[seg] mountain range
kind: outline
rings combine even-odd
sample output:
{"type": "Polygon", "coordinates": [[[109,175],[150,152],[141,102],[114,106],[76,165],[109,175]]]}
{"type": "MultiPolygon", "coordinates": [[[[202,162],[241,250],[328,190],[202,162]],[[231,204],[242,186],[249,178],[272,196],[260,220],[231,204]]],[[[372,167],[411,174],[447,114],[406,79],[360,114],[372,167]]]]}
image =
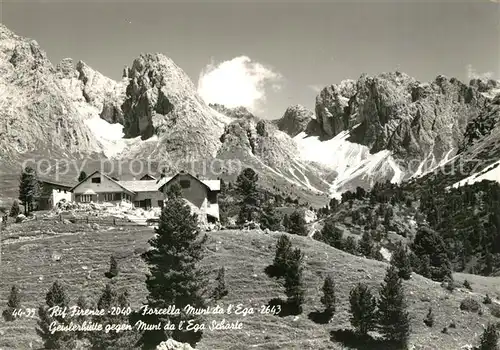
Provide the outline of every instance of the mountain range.
{"type": "Polygon", "coordinates": [[[262,185],[286,195],[296,196],[314,205],[323,205],[327,198],[358,187],[370,188],[377,182],[397,182],[421,178],[439,166],[457,166],[468,162],[472,158],[481,160],[481,164],[473,168],[469,166],[453,179],[453,185],[464,179],[475,176],[500,160],[497,121],[499,117],[500,84],[493,80],[473,80],[467,84],[439,74],[433,82],[423,83],[401,72],[392,72],[371,76],[364,74],[356,80],[348,80],[323,88],[316,98],[315,112],[298,105],[290,106],[279,120],[261,120],[243,107],[230,108],[217,104],[209,104],[200,97],[193,83],[182,69],[167,56],[157,53],[142,54],[123,69],[122,80],[116,81],[108,78],[81,61],[76,63],[68,58],[53,66],[36,41],[18,36],[0,23],[0,136],[1,175],[18,174],[20,162],[27,159],[64,159],[123,160],[146,159],[155,163],[157,169],[176,170],[181,167],[208,177],[214,172],[233,180],[237,175],[229,160],[237,160],[244,167],[252,167],[259,175],[262,185]]]}

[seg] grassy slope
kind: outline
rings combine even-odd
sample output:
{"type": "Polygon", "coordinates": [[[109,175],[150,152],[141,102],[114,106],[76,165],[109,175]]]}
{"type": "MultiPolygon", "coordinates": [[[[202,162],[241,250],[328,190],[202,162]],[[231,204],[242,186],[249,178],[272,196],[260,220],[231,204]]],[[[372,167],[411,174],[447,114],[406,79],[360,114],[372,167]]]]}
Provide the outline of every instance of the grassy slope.
{"type": "MultiPolygon", "coordinates": [[[[102,227],[100,231],[93,231],[85,225],[54,224],[49,228],[56,232],[72,232],[77,234],[62,236],[57,235],[42,239],[19,242],[6,241],[2,248],[0,299],[0,305],[4,305],[11,285],[15,283],[23,290],[23,307],[34,307],[43,301],[47,289],[55,279],[60,278],[66,284],[73,302],[81,292],[95,299],[107,280],[102,274],[108,269],[109,254],[117,254],[121,272],[116,283],[120,287],[128,287],[132,303],[138,307],[144,298],[146,291],[144,283],[145,266],[139,258],[140,252],[147,247],[147,240],[152,234],[150,229],[128,227],[122,230],[102,227]],[[60,262],[51,261],[54,251],[63,255],[60,262]]],[[[243,321],[242,331],[206,331],[198,349],[341,349],[341,344],[330,341],[330,330],[349,326],[348,295],[350,288],[360,281],[364,281],[377,288],[384,276],[386,264],[353,256],[306,237],[290,236],[294,245],[301,248],[306,254],[305,278],[308,289],[304,313],[297,318],[255,314],[244,317],[240,316],[213,316],[219,320],[224,317],[229,321],[243,321]],[[338,311],[329,325],[317,325],[307,318],[309,311],[321,310],[320,291],[323,278],[332,272],[337,284],[338,311]]],[[[280,284],[266,276],[263,270],[273,259],[274,247],[278,234],[265,235],[260,231],[221,231],[210,233],[206,257],[202,264],[211,270],[213,278],[218,267],[225,266],[229,294],[219,304],[240,303],[258,309],[272,298],[284,296],[280,284]]],[[[460,311],[459,302],[470,293],[461,289],[450,294],[436,283],[415,275],[405,283],[412,322],[412,343],[421,345],[417,349],[456,349],[465,344],[476,343],[483,324],[493,317],[486,310],[482,316],[460,311]],[[436,318],[434,328],[427,328],[422,322],[429,306],[433,307],[436,318]],[[449,334],[442,334],[441,330],[452,321],[456,322],[457,329],[449,329],[449,334]]],[[[28,349],[31,341],[36,347],[35,320],[22,319],[12,323],[0,322],[0,349],[28,349]]],[[[500,297],[500,290],[487,278],[475,279],[461,274],[457,279],[468,278],[476,292],[488,293],[493,297],[500,297]]],[[[11,225],[8,231],[12,234],[21,235],[32,230],[31,224],[11,225]]],[[[42,232],[50,227],[39,227],[42,232]]],[[[475,295],[480,302],[482,295],[475,295]]]]}

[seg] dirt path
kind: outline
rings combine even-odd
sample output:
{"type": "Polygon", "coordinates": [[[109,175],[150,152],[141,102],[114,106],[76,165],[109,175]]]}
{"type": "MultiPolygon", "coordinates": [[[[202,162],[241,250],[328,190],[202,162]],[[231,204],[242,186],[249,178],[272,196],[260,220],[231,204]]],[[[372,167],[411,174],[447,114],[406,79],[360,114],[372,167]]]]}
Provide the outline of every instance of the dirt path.
{"type": "Polygon", "coordinates": [[[317,221],[316,221],[312,224],[307,236],[311,238],[313,238],[314,233],[315,233],[320,222],[324,221],[323,220],[319,220],[317,221]]]}

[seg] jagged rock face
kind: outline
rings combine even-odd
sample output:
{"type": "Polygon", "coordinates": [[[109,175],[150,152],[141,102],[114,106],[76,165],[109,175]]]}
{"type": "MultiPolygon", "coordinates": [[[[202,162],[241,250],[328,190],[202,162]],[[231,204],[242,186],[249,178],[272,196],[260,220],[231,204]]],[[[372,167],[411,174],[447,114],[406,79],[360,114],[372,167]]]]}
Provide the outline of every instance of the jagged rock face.
{"type": "Polygon", "coordinates": [[[144,140],[148,139],[155,135],[159,137],[161,151],[156,152],[157,154],[164,153],[176,157],[182,157],[189,156],[198,158],[214,155],[220,145],[219,138],[223,131],[225,125],[229,120],[206,105],[199,95],[189,77],[169,58],[161,54],[144,54],[136,59],[127,74],[129,81],[126,91],[127,96],[122,106],[124,117],[124,130],[126,137],[132,138],[140,136],[144,140]]]}
{"type": "Polygon", "coordinates": [[[498,126],[498,122],[500,119],[500,95],[497,95],[481,112],[478,116],[470,121],[467,125],[462,144],[459,150],[459,154],[465,151],[475,144],[478,141],[483,140],[487,136],[491,134],[494,129],[498,126]]]}
{"type": "Polygon", "coordinates": [[[358,126],[352,131],[350,141],[368,146],[373,154],[382,150],[392,151],[396,158],[408,160],[432,159],[435,164],[452,152],[456,152],[461,144],[467,123],[478,115],[486,102],[486,98],[473,87],[466,85],[453,78],[449,79],[441,75],[429,84],[422,84],[405,74],[397,73],[386,73],[373,77],[363,75],[356,83],[354,91],[349,89],[347,94],[338,93],[340,87],[327,88],[317,97],[316,113],[322,112],[323,130],[327,135],[333,136],[340,131],[349,129],[356,125],[358,126]],[[328,120],[330,127],[323,127],[328,120]]]}
{"type": "Polygon", "coordinates": [[[492,79],[472,79],[468,85],[473,86],[477,88],[479,92],[488,92],[494,89],[496,89],[500,88],[500,82],[492,79]]]}
{"type": "Polygon", "coordinates": [[[118,123],[123,124],[123,114],[121,110],[121,105],[125,98],[125,90],[127,79],[125,78],[120,82],[115,81],[94,70],[82,61],[78,62],[75,67],[72,59],[68,58],[60,62],[56,67],[57,74],[62,84],[73,100],[83,113],[93,115],[97,114],[103,119],[110,123],[118,123]],[[89,106],[95,108],[97,111],[88,112],[89,106]]]}
{"type": "Polygon", "coordinates": [[[292,139],[285,134],[281,133],[271,122],[267,121],[250,119],[251,118],[243,118],[234,121],[226,127],[221,139],[222,146],[218,154],[238,152],[246,153],[256,157],[272,168],[280,168],[288,165],[290,161],[295,158],[298,152],[295,144],[292,139]]]}
{"type": "Polygon", "coordinates": [[[355,94],[356,90],[355,80],[346,80],[337,85],[332,85],[324,88],[316,98],[316,105],[315,107],[316,117],[320,130],[327,136],[333,137],[345,129],[348,124],[344,120],[344,110],[348,105],[349,100],[355,94]]]}
{"type": "Polygon", "coordinates": [[[0,134],[0,150],[2,160],[22,158],[22,154],[28,152],[36,154],[51,154],[55,152],[68,155],[77,153],[84,154],[98,152],[101,148],[83,121],[79,112],[74,106],[71,99],[59,79],[56,71],[35,41],[19,37],[0,24],[0,118],[2,122],[0,134]]]}
{"type": "Polygon", "coordinates": [[[269,186],[276,186],[275,190],[279,188],[292,188],[320,193],[326,193],[329,189],[329,184],[323,180],[322,176],[327,170],[301,159],[297,143],[287,134],[279,130],[274,122],[261,120],[255,118],[240,118],[227,125],[221,139],[222,144],[217,154],[218,160],[237,160],[240,165],[240,171],[246,167],[250,167],[256,171],[263,183],[269,186]]]}
{"type": "Polygon", "coordinates": [[[246,108],[242,106],[233,108],[229,108],[221,104],[209,104],[209,106],[213,109],[226,116],[232,119],[247,118],[255,118],[255,116],[246,108]]]}
{"type": "Polygon", "coordinates": [[[287,108],[282,118],[276,121],[277,128],[282,131],[293,137],[297,135],[302,132],[306,132],[308,134],[314,134],[317,130],[319,126],[315,118],[314,117],[314,113],[301,105],[296,105],[287,108]]]}

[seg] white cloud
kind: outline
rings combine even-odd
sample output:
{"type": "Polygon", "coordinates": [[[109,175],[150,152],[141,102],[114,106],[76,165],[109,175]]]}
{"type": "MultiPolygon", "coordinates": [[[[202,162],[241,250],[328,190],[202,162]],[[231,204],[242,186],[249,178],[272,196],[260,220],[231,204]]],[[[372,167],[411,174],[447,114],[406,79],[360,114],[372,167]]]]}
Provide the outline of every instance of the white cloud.
{"type": "Polygon", "coordinates": [[[248,56],[240,56],[218,64],[212,63],[206,66],[200,74],[198,85],[198,92],[203,99],[208,103],[220,103],[230,108],[234,107],[243,106],[254,111],[259,109],[266,99],[266,93],[269,88],[275,91],[281,90],[281,75],[270,68],[260,63],[253,61],[248,56]]]}

